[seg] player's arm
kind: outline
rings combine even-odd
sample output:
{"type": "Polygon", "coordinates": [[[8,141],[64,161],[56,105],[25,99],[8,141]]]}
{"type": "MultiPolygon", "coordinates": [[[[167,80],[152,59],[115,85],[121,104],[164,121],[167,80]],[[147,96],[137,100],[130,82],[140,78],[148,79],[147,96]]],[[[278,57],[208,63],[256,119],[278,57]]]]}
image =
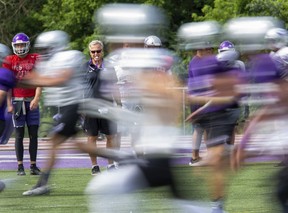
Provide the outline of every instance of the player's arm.
{"type": "Polygon", "coordinates": [[[209,105],[216,105],[225,104],[234,103],[236,100],[234,96],[227,96],[217,97],[199,96],[194,96],[190,95],[186,97],[188,104],[197,105],[207,104],[209,101],[209,105]]]}
{"type": "Polygon", "coordinates": [[[30,86],[43,87],[50,87],[63,85],[64,83],[70,79],[73,74],[73,71],[70,69],[65,69],[58,72],[60,73],[55,76],[45,76],[41,75],[36,72],[32,72],[26,75],[20,83],[24,85],[30,86]]]}

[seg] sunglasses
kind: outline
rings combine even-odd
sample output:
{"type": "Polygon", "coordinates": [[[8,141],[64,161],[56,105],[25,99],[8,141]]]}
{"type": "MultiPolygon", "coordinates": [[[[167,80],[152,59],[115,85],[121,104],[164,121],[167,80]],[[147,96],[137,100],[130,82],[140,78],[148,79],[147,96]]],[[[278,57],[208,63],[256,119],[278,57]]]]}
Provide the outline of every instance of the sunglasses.
{"type": "Polygon", "coordinates": [[[97,53],[101,53],[102,52],[102,48],[101,50],[91,50],[89,51],[93,54],[97,53]]]}

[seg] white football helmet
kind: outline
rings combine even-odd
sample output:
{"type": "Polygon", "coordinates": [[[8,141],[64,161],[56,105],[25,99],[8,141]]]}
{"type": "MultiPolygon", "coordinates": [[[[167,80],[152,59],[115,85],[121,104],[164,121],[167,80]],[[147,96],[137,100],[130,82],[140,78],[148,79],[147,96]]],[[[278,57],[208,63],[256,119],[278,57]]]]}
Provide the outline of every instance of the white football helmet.
{"type": "Polygon", "coordinates": [[[273,28],[269,30],[268,31],[265,36],[265,39],[268,45],[268,48],[274,51],[276,51],[286,46],[287,44],[288,38],[288,34],[287,30],[286,30],[282,28],[273,28]]]}
{"type": "Polygon", "coordinates": [[[209,49],[216,47],[219,43],[219,37],[221,34],[222,28],[220,24],[218,22],[214,21],[205,21],[201,22],[194,22],[186,23],[182,24],[178,30],[177,34],[177,38],[179,43],[180,49],[188,50],[192,50],[209,49]]]}
{"type": "Polygon", "coordinates": [[[161,42],[160,38],[159,38],[156,36],[152,35],[147,37],[144,39],[144,46],[145,48],[152,47],[160,47],[162,46],[162,42],[161,42]]]}
{"type": "Polygon", "coordinates": [[[63,31],[57,30],[53,31],[50,31],[41,33],[36,39],[34,46],[35,48],[41,56],[42,59],[46,60],[50,58],[53,55],[58,52],[68,49],[70,39],[67,33],[63,31]]]}
{"type": "Polygon", "coordinates": [[[288,69],[288,47],[285,47],[283,48],[278,51],[273,55],[273,59],[277,62],[278,68],[280,64],[281,68],[284,68],[285,66],[285,69],[288,69]]]}
{"type": "Polygon", "coordinates": [[[11,54],[11,52],[10,48],[5,45],[0,43],[0,65],[1,65],[5,58],[7,56],[11,54]]]}

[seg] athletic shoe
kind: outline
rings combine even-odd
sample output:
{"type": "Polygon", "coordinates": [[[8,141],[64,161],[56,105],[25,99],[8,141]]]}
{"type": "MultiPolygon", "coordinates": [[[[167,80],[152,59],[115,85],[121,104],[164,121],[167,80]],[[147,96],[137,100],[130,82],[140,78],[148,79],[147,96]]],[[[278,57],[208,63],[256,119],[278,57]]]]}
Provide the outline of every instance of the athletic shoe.
{"type": "Polygon", "coordinates": [[[222,208],[212,208],[212,209],[211,213],[225,213],[222,208]]]}
{"type": "Polygon", "coordinates": [[[105,139],[105,135],[101,134],[99,134],[97,138],[98,141],[101,141],[105,139]]]}
{"type": "Polygon", "coordinates": [[[275,165],[275,167],[281,167],[288,166],[288,164],[287,160],[284,160],[275,165]]]}
{"type": "Polygon", "coordinates": [[[119,168],[118,167],[118,166],[114,164],[109,164],[107,167],[107,171],[113,171],[119,168]]]}
{"type": "Polygon", "coordinates": [[[19,164],[18,166],[17,175],[22,176],[26,175],[23,164],[19,164]]]}
{"type": "Polygon", "coordinates": [[[34,164],[30,166],[30,175],[40,175],[41,173],[40,169],[34,164]]]}
{"type": "Polygon", "coordinates": [[[49,186],[45,185],[44,186],[40,186],[40,187],[33,188],[30,190],[23,192],[23,194],[21,195],[26,196],[36,196],[41,195],[48,194],[50,193],[50,189],[49,186]]]}
{"type": "Polygon", "coordinates": [[[224,213],[223,208],[223,199],[218,199],[220,200],[214,201],[211,203],[212,209],[211,213],[224,213]]]}
{"type": "Polygon", "coordinates": [[[200,163],[199,163],[202,159],[203,158],[199,157],[195,159],[191,158],[189,164],[189,166],[200,166],[200,163]]]}
{"type": "Polygon", "coordinates": [[[93,167],[91,171],[91,175],[96,175],[100,173],[100,169],[98,165],[97,165],[93,167]]]}
{"type": "Polygon", "coordinates": [[[4,190],[6,186],[4,182],[2,181],[0,181],[0,192],[4,190]]]}

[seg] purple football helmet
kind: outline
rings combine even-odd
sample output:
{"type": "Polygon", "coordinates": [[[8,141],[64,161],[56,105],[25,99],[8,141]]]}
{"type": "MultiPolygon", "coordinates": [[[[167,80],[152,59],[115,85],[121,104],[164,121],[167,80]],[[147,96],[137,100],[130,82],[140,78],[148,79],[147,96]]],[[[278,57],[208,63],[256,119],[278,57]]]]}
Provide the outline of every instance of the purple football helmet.
{"type": "Polygon", "coordinates": [[[228,41],[223,41],[220,45],[218,51],[218,53],[225,52],[223,51],[231,50],[235,51],[234,44],[232,42],[228,41]]]}
{"type": "Polygon", "coordinates": [[[12,40],[12,46],[14,54],[20,56],[24,55],[28,53],[30,49],[30,40],[28,36],[24,33],[19,33],[15,35],[12,40]]]}

